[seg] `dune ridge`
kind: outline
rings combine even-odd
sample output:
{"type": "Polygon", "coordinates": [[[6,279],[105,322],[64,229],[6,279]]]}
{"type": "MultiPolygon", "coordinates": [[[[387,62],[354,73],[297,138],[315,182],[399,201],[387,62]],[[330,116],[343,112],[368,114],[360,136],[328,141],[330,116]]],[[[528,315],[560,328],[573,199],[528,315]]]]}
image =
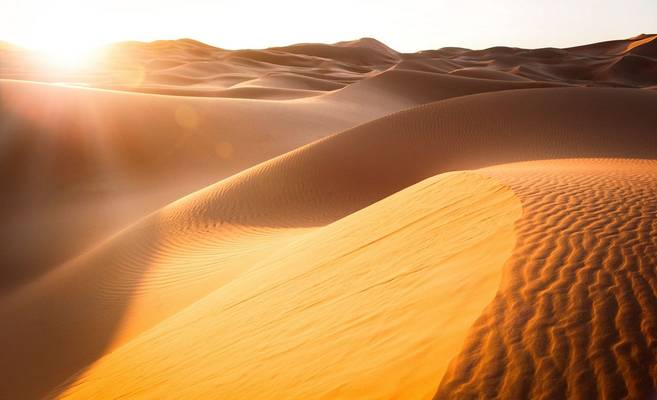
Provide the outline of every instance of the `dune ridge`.
{"type": "Polygon", "coordinates": [[[0,180],[7,193],[2,198],[0,320],[12,322],[0,332],[0,397],[15,398],[480,398],[642,398],[655,393],[655,282],[657,170],[657,95],[654,90],[655,35],[563,49],[521,49],[502,47],[480,50],[447,48],[404,55],[370,38],[332,44],[302,44],[263,50],[224,50],[192,40],[116,43],[96,69],[74,72],[39,70],[27,52],[1,44],[0,55],[11,60],[0,67],[0,180]]]}
{"type": "Polygon", "coordinates": [[[92,86],[154,93],[230,97],[232,92],[227,90],[236,85],[272,89],[281,86],[268,78],[280,74],[286,75],[288,84],[283,89],[299,86],[320,92],[329,91],[371,77],[392,67],[398,66],[435,73],[455,74],[494,80],[546,81],[588,86],[610,86],[639,87],[655,85],[657,81],[653,73],[656,57],[657,35],[640,35],[632,38],[565,48],[522,49],[501,46],[480,50],[473,50],[451,47],[414,53],[401,53],[372,38],[329,44],[310,43],[265,49],[229,50],[218,48],[190,39],[167,41],[118,43],[99,50],[96,64],[81,71],[59,71],[42,67],[42,61],[37,59],[28,51],[7,44],[0,47],[0,56],[7,60],[0,68],[0,78],[60,82],[81,83],[92,86]],[[307,77],[313,77],[324,82],[308,87],[307,77]]]}

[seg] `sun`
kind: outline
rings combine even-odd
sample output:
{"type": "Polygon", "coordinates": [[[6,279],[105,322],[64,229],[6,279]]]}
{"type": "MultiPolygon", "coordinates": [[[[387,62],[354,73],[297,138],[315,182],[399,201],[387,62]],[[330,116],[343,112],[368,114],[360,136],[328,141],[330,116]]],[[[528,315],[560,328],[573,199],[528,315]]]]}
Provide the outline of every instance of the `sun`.
{"type": "Polygon", "coordinates": [[[46,68],[58,70],[74,70],[85,69],[93,61],[95,49],[104,44],[107,32],[107,26],[106,21],[110,18],[95,1],[76,0],[63,0],[47,2],[41,1],[24,0],[20,2],[22,11],[30,16],[29,26],[33,28],[24,31],[13,41],[18,45],[32,51],[38,59],[36,61],[46,68]]]}
{"type": "Polygon", "coordinates": [[[96,56],[96,51],[92,46],[78,45],[70,43],[52,43],[49,45],[41,46],[35,50],[42,62],[53,68],[64,71],[72,71],[88,69],[92,66],[96,56]]]}

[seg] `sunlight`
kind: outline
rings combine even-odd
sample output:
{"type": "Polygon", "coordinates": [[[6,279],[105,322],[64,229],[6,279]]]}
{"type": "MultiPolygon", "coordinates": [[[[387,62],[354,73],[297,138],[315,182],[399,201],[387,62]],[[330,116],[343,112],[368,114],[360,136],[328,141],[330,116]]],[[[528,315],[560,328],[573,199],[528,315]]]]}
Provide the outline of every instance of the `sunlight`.
{"type": "Polygon", "coordinates": [[[40,27],[29,31],[16,43],[35,51],[40,64],[47,68],[53,68],[61,72],[85,69],[91,66],[94,50],[104,43],[102,35],[97,28],[101,15],[92,13],[93,9],[90,5],[74,0],[63,0],[65,1],[32,4],[28,2],[23,6],[26,12],[31,12],[33,16],[29,26],[36,26],[40,27]]]}
{"type": "Polygon", "coordinates": [[[91,66],[94,58],[94,49],[89,47],[81,46],[77,46],[65,43],[55,45],[38,50],[38,53],[45,63],[59,70],[64,70],[68,71],[85,69],[91,66]]]}

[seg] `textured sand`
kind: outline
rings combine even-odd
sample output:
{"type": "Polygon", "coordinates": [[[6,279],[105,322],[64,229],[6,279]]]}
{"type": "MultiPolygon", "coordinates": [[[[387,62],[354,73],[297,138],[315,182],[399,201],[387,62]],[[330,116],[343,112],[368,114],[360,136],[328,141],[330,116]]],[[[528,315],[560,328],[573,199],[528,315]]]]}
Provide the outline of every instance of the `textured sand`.
{"type": "Polygon", "coordinates": [[[448,48],[403,55],[370,38],[334,44],[302,44],[272,49],[227,51],[190,40],[114,44],[96,67],[78,71],[46,69],[24,51],[0,42],[0,134],[0,183],[3,188],[0,235],[0,320],[7,322],[0,332],[0,398],[238,398],[440,398],[646,398],[657,393],[657,321],[653,315],[657,304],[657,146],[657,36],[644,36],[565,49],[522,49],[499,47],[483,50],[448,48]]]}
{"type": "Polygon", "coordinates": [[[650,398],[654,396],[657,379],[655,344],[657,340],[657,320],[654,315],[657,302],[657,218],[657,162],[642,160],[568,160],[522,163],[492,167],[482,171],[506,182],[523,204],[523,217],[516,222],[516,243],[513,255],[506,261],[504,278],[494,301],[490,303],[472,328],[460,353],[451,363],[449,371],[443,377],[435,399],[496,397],[513,398],[650,398]]]}

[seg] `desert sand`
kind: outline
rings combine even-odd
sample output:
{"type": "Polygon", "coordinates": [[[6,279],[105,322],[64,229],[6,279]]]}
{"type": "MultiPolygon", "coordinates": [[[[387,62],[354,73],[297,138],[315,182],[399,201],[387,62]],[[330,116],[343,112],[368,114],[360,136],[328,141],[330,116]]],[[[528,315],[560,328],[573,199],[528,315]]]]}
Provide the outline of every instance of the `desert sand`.
{"type": "Polygon", "coordinates": [[[650,398],[657,389],[657,35],[642,36],[563,49],[492,48],[484,50],[449,48],[405,54],[369,38],[333,44],[302,44],[259,50],[224,50],[191,40],[120,43],[106,48],[95,65],[79,70],[59,70],[43,65],[28,51],[0,42],[0,184],[3,189],[0,261],[0,399],[255,399],[271,399],[650,398]]]}

